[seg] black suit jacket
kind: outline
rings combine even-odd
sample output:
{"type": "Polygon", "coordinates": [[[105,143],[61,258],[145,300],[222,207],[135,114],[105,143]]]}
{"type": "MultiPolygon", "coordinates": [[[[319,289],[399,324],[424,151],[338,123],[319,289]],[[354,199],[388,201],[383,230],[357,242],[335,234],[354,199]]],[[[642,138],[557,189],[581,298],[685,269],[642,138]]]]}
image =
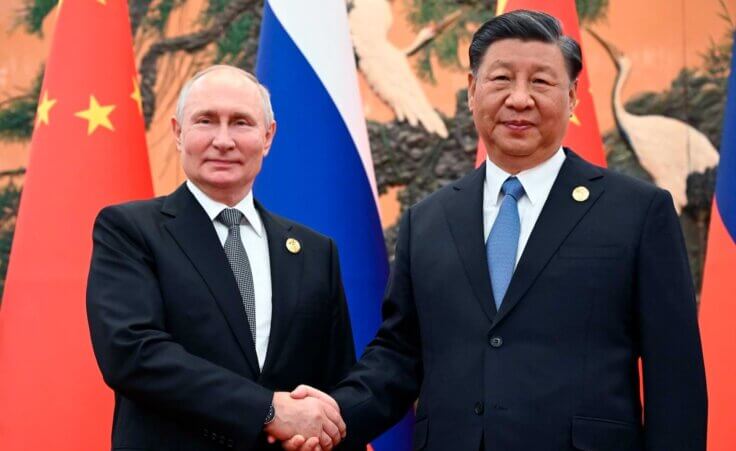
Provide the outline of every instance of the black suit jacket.
{"type": "Polygon", "coordinates": [[[115,392],[112,440],[113,449],[167,450],[268,449],[261,429],[275,390],[290,390],[302,383],[329,389],[344,376],[355,361],[353,340],[340,274],[337,250],[332,240],[284,218],[273,215],[256,203],[267,234],[271,268],[273,312],[267,357],[261,372],[237,284],[211,220],[184,184],[175,193],[162,198],[108,207],[101,211],[94,226],[94,245],[87,292],[88,317],[95,354],[105,381],[115,392]],[[293,255],[284,245],[288,237],[300,241],[301,251],[293,255]]]}
{"type": "Polygon", "coordinates": [[[670,194],[653,186],[591,165],[567,150],[567,156],[523,253],[499,311],[495,309],[485,254],[482,212],[483,167],[411,207],[402,218],[394,265],[383,307],[383,325],[348,378],[334,392],[353,438],[371,438],[397,420],[418,396],[414,449],[441,450],[478,450],[482,440],[487,451],[646,450],[650,451],[705,450],[706,429],[706,390],[693,289],[682,235],[670,194]],[[576,186],[587,186],[591,196],[580,203],[570,195],[576,186]],[[644,405],[642,422],[638,358],[643,360],[644,405]]]}

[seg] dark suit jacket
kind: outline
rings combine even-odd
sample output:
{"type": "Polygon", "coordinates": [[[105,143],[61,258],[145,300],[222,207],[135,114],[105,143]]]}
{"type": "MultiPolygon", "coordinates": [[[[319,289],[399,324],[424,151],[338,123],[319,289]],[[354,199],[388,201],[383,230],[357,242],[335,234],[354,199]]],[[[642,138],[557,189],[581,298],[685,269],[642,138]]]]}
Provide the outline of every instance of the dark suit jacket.
{"type": "Polygon", "coordinates": [[[261,429],[275,390],[290,390],[302,382],[329,389],[344,376],[355,361],[354,347],[335,244],[328,238],[284,218],[273,215],[256,203],[267,233],[271,268],[273,310],[268,353],[261,373],[236,282],[211,220],[185,185],[167,197],[109,207],[101,211],[94,226],[94,244],[87,294],[88,316],[94,350],[105,381],[115,392],[112,449],[169,450],[268,449],[261,429]],[[285,247],[286,238],[296,238],[301,244],[301,252],[292,255],[285,247]]]}
{"type": "Polygon", "coordinates": [[[705,450],[706,429],[706,390],[693,287],[680,226],[669,193],[647,184],[588,164],[568,150],[567,157],[526,246],[499,311],[495,311],[484,246],[482,211],[483,167],[411,207],[402,218],[394,265],[383,307],[383,325],[348,378],[334,392],[353,438],[371,438],[400,417],[418,396],[414,449],[478,451],[482,438],[488,451],[646,450],[650,451],[705,450]],[[588,187],[591,197],[580,203],[570,195],[577,185],[588,187]],[[644,415],[640,403],[638,357],[643,359],[644,415]]]}

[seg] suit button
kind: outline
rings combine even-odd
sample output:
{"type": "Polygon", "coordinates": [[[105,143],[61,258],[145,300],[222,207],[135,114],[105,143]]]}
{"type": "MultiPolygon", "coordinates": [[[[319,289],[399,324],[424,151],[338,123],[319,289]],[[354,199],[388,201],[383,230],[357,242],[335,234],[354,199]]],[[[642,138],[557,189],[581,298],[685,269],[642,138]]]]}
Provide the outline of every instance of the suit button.
{"type": "Polygon", "coordinates": [[[495,348],[500,348],[503,344],[503,339],[500,337],[491,337],[489,341],[490,345],[495,348]]]}
{"type": "Polygon", "coordinates": [[[476,415],[483,415],[484,411],[484,404],[481,402],[477,402],[475,405],[473,410],[476,415]]]}

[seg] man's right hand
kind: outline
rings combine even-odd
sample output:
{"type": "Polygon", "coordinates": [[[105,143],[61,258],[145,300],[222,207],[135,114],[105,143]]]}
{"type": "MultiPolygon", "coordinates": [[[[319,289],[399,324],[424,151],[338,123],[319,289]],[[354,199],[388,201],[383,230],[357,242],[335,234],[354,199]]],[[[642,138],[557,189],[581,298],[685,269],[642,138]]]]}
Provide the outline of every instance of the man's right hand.
{"type": "Polygon", "coordinates": [[[346,429],[336,404],[327,402],[315,397],[306,397],[302,399],[294,399],[289,392],[275,392],[273,400],[273,404],[275,412],[275,419],[264,427],[264,431],[272,438],[283,442],[288,441],[296,436],[300,436],[307,442],[314,445],[318,441],[321,450],[330,450],[335,446],[345,437],[346,429]]]}

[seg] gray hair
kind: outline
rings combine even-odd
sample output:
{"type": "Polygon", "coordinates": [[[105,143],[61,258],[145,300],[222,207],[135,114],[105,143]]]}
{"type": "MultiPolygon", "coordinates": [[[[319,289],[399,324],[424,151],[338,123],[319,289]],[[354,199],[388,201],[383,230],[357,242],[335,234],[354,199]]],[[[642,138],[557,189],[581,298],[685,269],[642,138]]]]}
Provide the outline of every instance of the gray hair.
{"type": "Polygon", "coordinates": [[[175,112],[177,121],[181,123],[185,104],[192,86],[195,81],[212,72],[219,70],[232,70],[242,75],[247,79],[255,83],[257,87],[262,101],[265,123],[267,127],[275,120],[270,98],[270,94],[267,88],[259,82],[259,80],[252,74],[242,69],[233,66],[220,64],[210,66],[198,72],[189,79],[183,86],[179,95],[175,112]]]}

